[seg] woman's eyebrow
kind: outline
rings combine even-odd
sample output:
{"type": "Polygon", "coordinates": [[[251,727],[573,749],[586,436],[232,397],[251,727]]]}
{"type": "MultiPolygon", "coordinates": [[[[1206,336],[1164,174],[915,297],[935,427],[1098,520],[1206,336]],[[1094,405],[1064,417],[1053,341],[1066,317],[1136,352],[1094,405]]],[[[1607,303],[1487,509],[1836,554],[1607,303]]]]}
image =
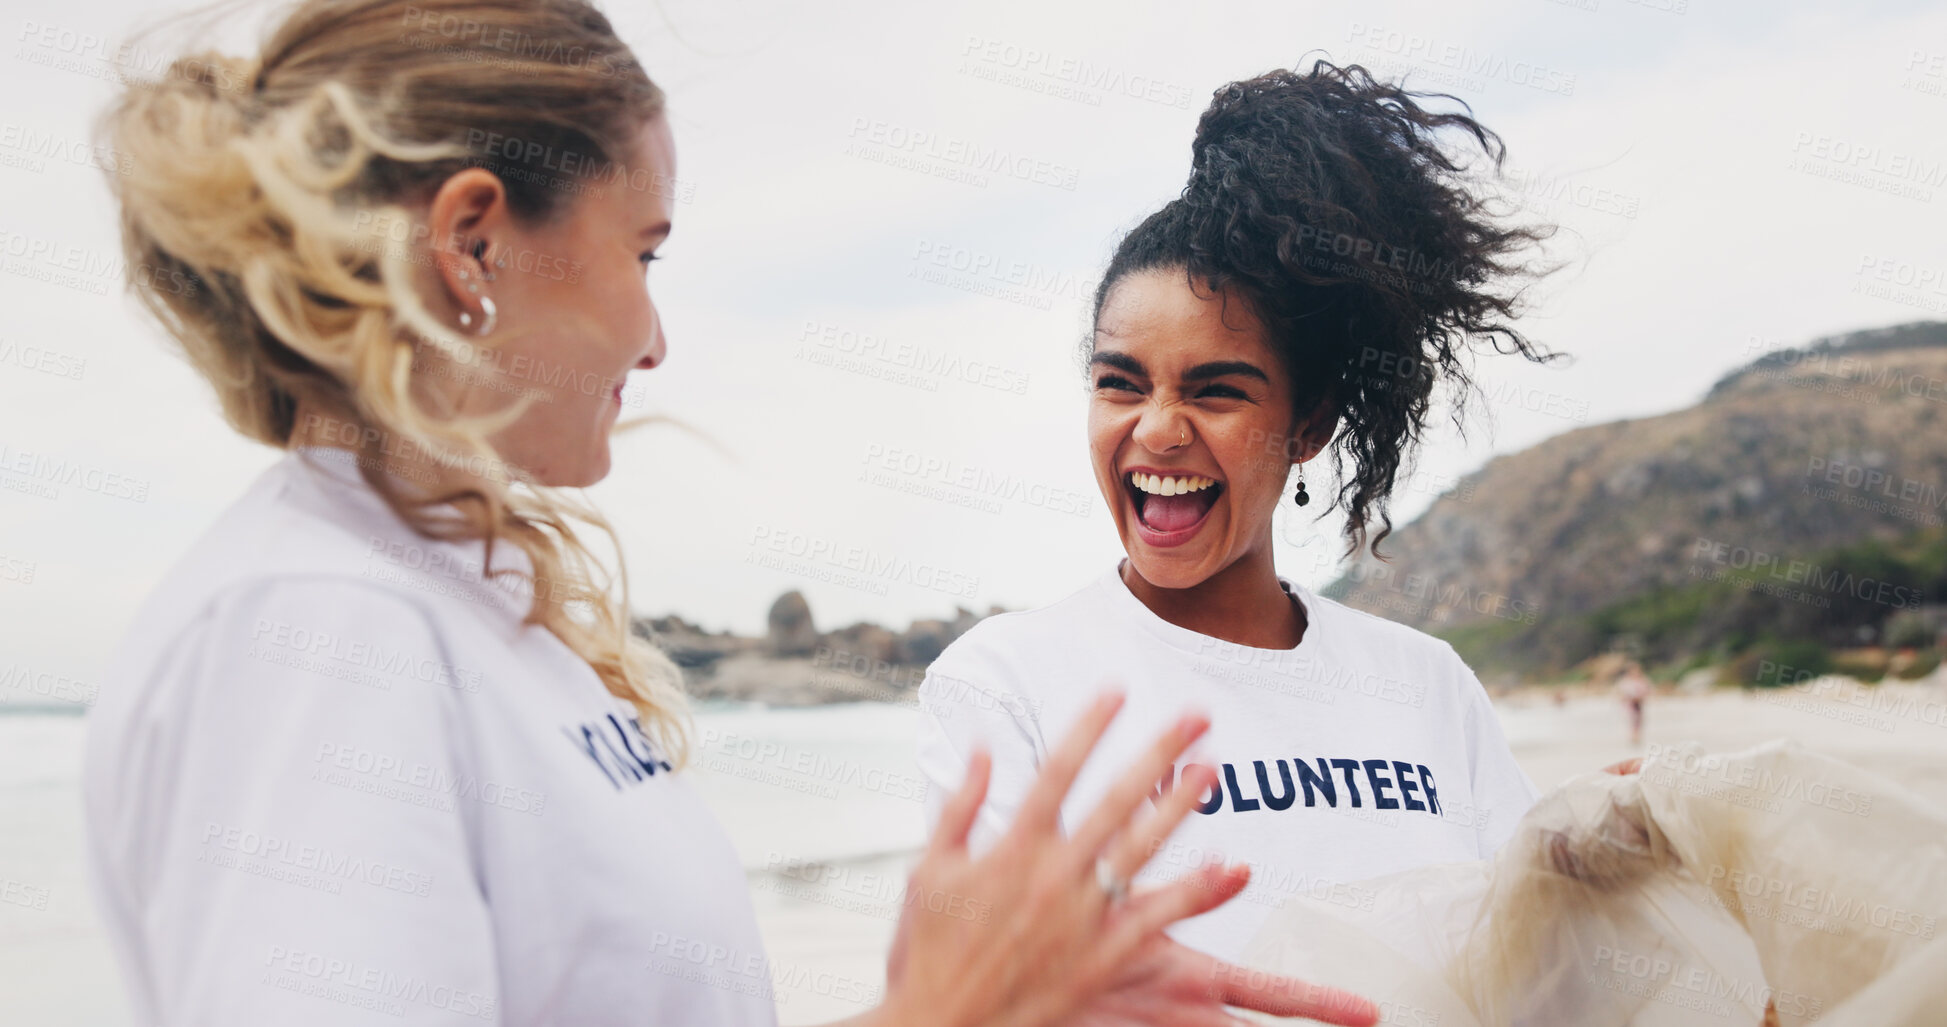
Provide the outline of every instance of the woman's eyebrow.
{"type": "Polygon", "coordinates": [[[1208,362],[1194,366],[1184,373],[1183,379],[1187,381],[1201,381],[1231,375],[1238,375],[1254,378],[1269,384],[1269,379],[1265,372],[1251,363],[1233,360],[1227,361],[1208,362]]]}
{"type": "Polygon", "coordinates": [[[1114,351],[1099,351],[1092,354],[1090,360],[1091,365],[1104,365],[1138,375],[1146,376],[1147,372],[1143,364],[1135,358],[1125,353],[1114,351]]]}

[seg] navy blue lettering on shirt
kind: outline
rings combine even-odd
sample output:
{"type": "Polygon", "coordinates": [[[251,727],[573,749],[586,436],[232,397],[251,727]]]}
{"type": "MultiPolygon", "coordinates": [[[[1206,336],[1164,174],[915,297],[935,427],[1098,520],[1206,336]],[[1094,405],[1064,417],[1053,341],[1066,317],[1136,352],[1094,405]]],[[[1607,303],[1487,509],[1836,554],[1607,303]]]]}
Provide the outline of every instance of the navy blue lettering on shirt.
{"type": "Polygon", "coordinates": [[[601,719],[561,728],[572,744],[586,755],[616,790],[646,781],[658,773],[672,771],[671,764],[657,756],[653,745],[641,730],[639,718],[630,716],[626,725],[612,712],[601,719]]]}
{"type": "MultiPolygon", "coordinates": [[[[1363,759],[1316,757],[1315,764],[1300,758],[1250,761],[1247,765],[1227,762],[1211,768],[1219,778],[1193,807],[1200,814],[1278,812],[1296,808],[1301,794],[1303,809],[1321,805],[1337,809],[1341,795],[1349,808],[1364,808],[1368,796],[1374,809],[1411,811],[1442,815],[1434,774],[1425,764],[1381,758],[1363,759]]],[[[1170,794],[1182,774],[1178,767],[1169,768],[1150,795],[1153,802],[1170,794]]]]}

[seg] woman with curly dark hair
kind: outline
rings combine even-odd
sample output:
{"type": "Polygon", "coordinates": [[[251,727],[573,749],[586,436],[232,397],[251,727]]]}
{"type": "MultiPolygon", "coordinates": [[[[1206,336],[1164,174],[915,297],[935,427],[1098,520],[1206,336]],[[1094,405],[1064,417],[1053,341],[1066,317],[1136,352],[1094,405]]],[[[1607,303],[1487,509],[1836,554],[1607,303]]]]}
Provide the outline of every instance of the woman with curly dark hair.
{"type": "Polygon", "coordinates": [[[1306,465],[1328,451],[1338,469],[1348,551],[1377,545],[1391,529],[1386,507],[1403,462],[1424,437],[1436,383],[1468,384],[1463,362],[1471,339],[1540,362],[1549,355],[1510,326],[1520,294],[1502,284],[1532,272],[1518,257],[1547,231],[1502,225],[1435,132],[1454,128],[1502,162],[1500,139],[1467,115],[1434,113],[1361,69],[1317,61],[1308,75],[1281,70],[1219,88],[1198,124],[1188,185],[1121,240],[1095,295],[1093,329],[1085,348],[1092,381],[1088,426],[1092,464],[1128,557],[1087,587],[1046,608],[991,617],[951,645],[922,684],[921,765],[938,786],[957,783],[976,743],[994,748],[993,780],[975,840],[995,836],[1097,681],[1108,677],[1127,687],[1129,712],[1079,779],[1065,824],[1110,785],[1115,760],[1188,701],[1214,712],[1202,757],[1170,768],[1154,792],[1160,801],[1199,763],[1215,771],[1216,784],[1199,788],[1197,812],[1142,877],[1178,878],[1215,856],[1251,863],[1256,873],[1242,900],[1175,926],[1176,939],[1222,958],[1235,956],[1271,908],[1292,894],[1365,905],[1375,897],[1345,883],[1433,862],[1481,859],[1505,841],[1538,792],[1514,760],[1481,684],[1448,644],[1411,628],[1341,606],[1277,575],[1273,560],[1273,514],[1284,496],[1310,503],[1306,465]]]}

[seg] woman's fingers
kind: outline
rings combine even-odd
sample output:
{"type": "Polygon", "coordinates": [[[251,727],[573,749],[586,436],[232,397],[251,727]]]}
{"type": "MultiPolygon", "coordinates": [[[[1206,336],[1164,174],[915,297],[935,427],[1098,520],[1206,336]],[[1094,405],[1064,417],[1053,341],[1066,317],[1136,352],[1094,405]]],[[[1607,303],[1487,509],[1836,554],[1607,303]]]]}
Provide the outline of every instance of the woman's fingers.
{"type": "Polygon", "coordinates": [[[1018,811],[1010,832],[1049,832],[1055,827],[1061,805],[1081,767],[1122,705],[1123,697],[1118,690],[1100,694],[1051,754],[1018,811]]]}
{"type": "Polygon", "coordinates": [[[1284,1017],[1298,1017],[1350,1027],[1370,1027],[1379,1021],[1379,1009],[1369,1000],[1349,992],[1288,977],[1243,968],[1213,960],[1212,976],[1221,984],[1220,1000],[1228,1005],[1284,1017]]]}
{"type": "Polygon", "coordinates": [[[1131,814],[1144,799],[1155,793],[1158,782],[1182,752],[1209,728],[1209,719],[1201,714],[1183,716],[1171,729],[1159,737],[1141,759],[1134,764],[1103,798],[1073,838],[1082,858],[1091,861],[1128,822],[1131,814]]]}
{"type": "Polygon", "coordinates": [[[1112,841],[1106,856],[1113,872],[1123,880],[1130,879],[1160,851],[1164,842],[1201,798],[1205,789],[1217,785],[1215,770],[1200,764],[1192,764],[1184,768],[1171,792],[1146,815],[1112,841]]]}
{"type": "Polygon", "coordinates": [[[945,853],[955,851],[964,845],[985,798],[990,778],[991,758],[984,748],[976,747],[970,756],[963,782],[943,808],[924,858],[930,860],[945,853]]]}
{"type": "MultiPolygon", "coordinates": [[[[1176,957],[1192,964],[1196,976],[1208,982],[1211,996],[1228,1005],[1286,1017],[1296,1016],[1351,1027],[1367,1027],[1378,1022],[1379,1012],[1373,1002],[1351,993],[1272,973],[1233,966],[1172,943],[1176,957]]],[[[1248,869],[1210,866],[1194,875],[1131,901],[1116,928],[1117,942],[1140,944],[1142,939],[1176,921],[1220,905],[1248,884],[1248,869]]]]}

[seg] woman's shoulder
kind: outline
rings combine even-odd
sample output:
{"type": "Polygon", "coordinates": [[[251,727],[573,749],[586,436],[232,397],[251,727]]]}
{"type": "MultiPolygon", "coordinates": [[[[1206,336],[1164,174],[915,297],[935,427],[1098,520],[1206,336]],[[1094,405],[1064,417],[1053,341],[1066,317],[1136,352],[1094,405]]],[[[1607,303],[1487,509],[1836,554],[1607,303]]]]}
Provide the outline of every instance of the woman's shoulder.
{"type": "Polygon", "coordinates": [[[965,659],[996,656],[1045,646],[1071,644],[1078,635],[1100,625],[1103,600],[1099,582],[1093,581],[1057,600],[1035,608],[995,613],[980,620],[948,645],[933,665],[965,659]]]}
{"type": "Polygon", "coordinates": [[[434,625],[478,619],[494,610],[512,611],[513,597],[481,580],[478,571],[457,556],[464,548],[434,539],[403,540],[397,527],[325,507],[296,480],[289,460],[267,469],[209,525],[163,573],[139,607],[124,634],[122,647],[152,660],[161,647],[219,616],[245,616],[274,596],[284,608],[316,609],[339,620],[364,612],[378,619],[405,612],[434,625]]]}
{"type": "Polygon", "coordinates": [[[1325,625],[1324,629],[1365,653],[1405,667],[1452,672],[1467,671],[1466,665],[1449,642],[1419,628],[1350,606],[1307,589],[1302,596],[1315,624],[1325,625]]]}
{"type": "Polygon", "coordinates": [[[1016,696],[1032,694],[1045,685],[1046,670],[1078,652],[1097,651],[1087,643],[1091,634],[1106,630],[1105,598],[1099,581],[1093,581],[1050,603],[1029,609],[997,613],[986,616],[946,646],[929,666],[921,689],[928,694],[944,692],[960,693],[970,687],[983,692],[1016,696]]]}

